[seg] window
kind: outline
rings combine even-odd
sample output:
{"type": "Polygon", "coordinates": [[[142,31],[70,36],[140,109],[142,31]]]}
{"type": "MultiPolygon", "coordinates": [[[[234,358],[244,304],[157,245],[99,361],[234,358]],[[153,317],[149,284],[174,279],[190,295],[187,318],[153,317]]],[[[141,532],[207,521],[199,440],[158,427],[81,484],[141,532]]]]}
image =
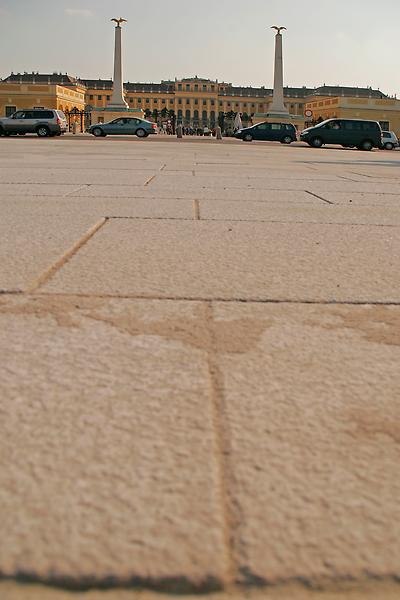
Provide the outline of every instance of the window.
{"type": "Polygon", "coordinates": [[[202,112],[202,119],[203,123],[207,124],[207,112],[208,111],[204,110],[202,112]]]}
{"type": "MultiPolygon", "coordinates": [[[[132,103],[133,103],[133,98],[131,98],[133,97],[129,98],[129,102],[132,103]]],[[[109,96],[107,96],[107,100],[109,100],[109,96]]]]}
{"type": "Polygon", "coordinates": [[[182,91],[182,84],[178,84],[178,90],[181,91],[182,91]]]}
{"type": "Polygon", "coordinates": [[[146,98],[146,104],[149,104],[150,103],[150,99],[148,98],[146,98]]]}
{"type": "Polygon", "coordinates": [[[215,86],[213,85],[211,85],[211,91],[214,91],[215,86]]]}
{"type": "Polygon", "coordinates": [[[140,98],[137,99],[138,104],[141,104],[142,103],[142,99],[140,98]]]}
{"type": "Polygon", "coordinates": [[[186,84],[186,91],[190,91],[190,85],[188,84],[186,84]]]}
{"type": "Polygon", "coordinates": [[[31,111],[27,111],[25,112],[25,116],[22,118],[29,119],[53,119],[54,115],[52,111],[46,110],[37,110],[32,113],[31,111]]]}
{"type": "Polygon", "coordinates": [[[93,100],[94,98],[93,94],[92,96],[91,94],[89,97],[90,100],[93,100]]]}
{"type": "Polygon", "coordinates": [[[180,97],[178,100],[178,104],[182,105],[180,104],[182,104],[182,100],[180,97]]]}
{"type": "Polygon", "coordinates": [[[272,123],[271,125],[271,129],[272,131],[276,131],[281,130],[281,124],[279,123],[272,123]]]}
{"type": "Polygon", "coordinates": [[[207,85],[205,84],[204,83],[202,87],[203,91],[207,91],[207,85]]]}
{"type": "Polygon", "coordinates": [[[247,108],[247,103],[244,103],[243,106],[245,108],[247,108]]]}
{"type": "Polygon", "coordinates": [[[265,124],[261,124],[257,126],[257,129],[262,131],[266,131],[270,129],[270,124],[264,123],[265,124]]]}
{"type": "Polygon", "coordinates": [[[380,121],[379,123],[381,127],[381,129],[386,131],[390,131],[390,122],[388,121],[380,121]]]}
{"type": "Polygon", "coordinates": [[[190,100],[188,97],[186,100],[186,105],[190,105],[190,100]]]}
{"type": "Polygon", "coordinates": [[[170,99],[170,105],[173,105],[174,104],[174,100],[172,99],[170,99]]]}
{"type": "Polygon", "coordinates": [[[165,105],[166,103],[166,99],[162,99],[162,104],[165,105]]]}
{"type": "Polygon", "coordinates": [[[154,104],[158,104],[158,99],[154,99],[154,104]]]}
{"type": "Polygon", "coordinates": [[[207,101],[205,100],[203,100],[203,106],[206,106],[207,105],[207,101]]]}
{"type": "Polygon", "coordinates": [[[16,106],[6,106],[5,109],[5,115],[6,117],[10,117],[12,114],[16,112],[16,106]]]}
{"type": "Polygon", "coordinates": [[[102,100],[102,96],[100,95],[98,95],[97,98],[100,102],[102,100]]]}
{"type": "Polygon", "coordinates": [[[211,102],[211,106],[214,106],[215,104],[215,102],[212,98],[211,102]]]}
{"type": "Polygon", "coordinates": [[[186,110],[185,115],[185,119],[189,121],[191,117],[190,110],[186,110]]]}
{"type": "MultiPolygon", "coordinates": [[[[110,95],[107,95],[106,97],[107,101],[110,101],[110,95]]],[[[132,100],[134,99],[130,99],[130,102],[134,101],[132,100]]]]}
{"type": "Polygon", "coordinates": [[[194,90],[197,91],[198,91],[198,84],[195,84],[194,86],[194,90]]]}
{"type": "Polygon", "coordinates": [[[198,99],[195,99],[194,102],[195,105],[198,105],[198,99]]]}
{"type": "Polygon", "coordinates": [[[223,106],[223,102],[221,100],[219,103],[220,108],[221,107],[223,106]]]}

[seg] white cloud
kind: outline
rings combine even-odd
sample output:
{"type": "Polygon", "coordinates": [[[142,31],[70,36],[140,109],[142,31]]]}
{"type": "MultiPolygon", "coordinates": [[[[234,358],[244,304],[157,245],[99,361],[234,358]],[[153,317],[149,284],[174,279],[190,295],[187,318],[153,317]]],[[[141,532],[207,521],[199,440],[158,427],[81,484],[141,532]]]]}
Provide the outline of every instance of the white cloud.
{"type": "Polygon", "coordinates": [[[67,8],[66,7],[65,12],[68,16],[89,17],[93,16],[93,15],[92,11],[88,9],[83,9],[67,8]]]}

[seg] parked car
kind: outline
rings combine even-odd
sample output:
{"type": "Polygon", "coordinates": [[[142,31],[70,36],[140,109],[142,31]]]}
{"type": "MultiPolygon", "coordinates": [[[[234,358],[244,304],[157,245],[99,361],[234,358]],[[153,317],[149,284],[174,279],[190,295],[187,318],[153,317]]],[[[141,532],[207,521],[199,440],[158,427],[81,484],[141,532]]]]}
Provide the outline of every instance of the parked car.
{"type": "Polygon", "coordinates": [[[399,141],[395,133],[391,131],[382,131],[382,149],[391,150],[392,150],[397,147],[399,147],[399,141]]]}
{"type": "Polygon", "coordinates": [[[0,136],[19,135],[24,135],[28,133],[35,133],[40,137],[60,135],[67,131],[67,121],[63,112],[59,110],[47,109],[29,109],[24,110],[18,110],[9,117],[0,118],[0,136]]]}
{"type": "Polygon", "coordinates": [[[247,142],[255,140],[274,141],[278,141],[285,144],[289,144],[297,140],[297,132],[295,127],[293,124],[281,123],[278,122],[274,123],[263,122],[249,127],[238,130],[234,135],[237,138],[247,142]]]}
{"type": "Polygon", "coordinates": [[[378,122],[373,121],[350,119],[329,119],[315,126],[303,130],[300,135],[300,140],[305,142],[315,148],[319,148],[326,144],[339,144],[346,148],[355,147],[361,150],[369,151],[373,148],[382,148],[382,131],[378,122]]]}
{"type": "Polygon", "coordinates": [[[96,137],[100,137],[108,135],[135,135],[140,138],[144,138],[151,134],[157,134],[157,125],[149,121],[143,119],[132,117],[121,117],[106,123],[99,123],[90,127],[88,131],[96,137]]]}

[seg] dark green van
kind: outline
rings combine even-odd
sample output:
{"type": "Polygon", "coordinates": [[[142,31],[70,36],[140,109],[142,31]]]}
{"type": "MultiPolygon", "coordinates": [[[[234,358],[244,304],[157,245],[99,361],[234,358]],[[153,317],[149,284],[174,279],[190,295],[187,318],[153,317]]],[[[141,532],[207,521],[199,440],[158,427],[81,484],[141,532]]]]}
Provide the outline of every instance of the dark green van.
{"type": "Polygon", "coordinates": [[[356,147],[361,150],[369,150],[382,147],[382,131],[378,122],[373,121],[350,119],[329,119],[313,127],[304,130],[300,135],[300,140],[306,142],[312,147],[319,148],[326,144],[339,144],[346,148],[351,147],[356,147]]]}

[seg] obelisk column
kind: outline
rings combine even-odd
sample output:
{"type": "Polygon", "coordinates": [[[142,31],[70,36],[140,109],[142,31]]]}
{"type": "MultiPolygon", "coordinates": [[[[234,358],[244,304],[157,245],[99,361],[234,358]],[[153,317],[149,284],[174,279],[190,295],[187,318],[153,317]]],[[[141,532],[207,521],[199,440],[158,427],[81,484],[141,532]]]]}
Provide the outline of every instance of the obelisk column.
{"type": "Polygon", "coordinates": [[[274,80],[273,101],[269,112],[276,114],[288,115],[288,112],[284,104],[283,75],[283,51],[282,36],[280,32],[283,28],[274,26],[273,29],[277,29],[277,33],[275,37],[275,53],[274,76],[274,80]]]}
{"type": "Polygon", "coordinates": [[[129,106],[124,98],[123,91],[123,80],[122,57],[122,34],[121,23],[125,20],[119,19],[113,19],[117,24],[115,28],[115,43],[114,64],[114,68],[113,91],[111,101],[107,107],[122,110],[129,108],[129,106]]]}

